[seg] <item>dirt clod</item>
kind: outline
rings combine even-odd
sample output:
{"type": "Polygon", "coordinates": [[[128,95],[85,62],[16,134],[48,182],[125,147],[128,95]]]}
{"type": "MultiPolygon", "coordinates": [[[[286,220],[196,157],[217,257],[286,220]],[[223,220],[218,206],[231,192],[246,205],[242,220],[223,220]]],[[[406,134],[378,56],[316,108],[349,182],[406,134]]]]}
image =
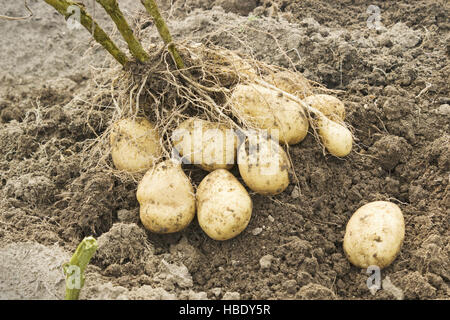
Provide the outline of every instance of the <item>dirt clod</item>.
{"type": "Polygon", "coordinates": [[[150,255],[153,254],[153,246],[148,242],[146,233],[144,229],[135,224],[115,223],[108,232],[102,234],[98,239],[98,249],[93,262],[99,266],[105,268],[113,264],[117,264],[122,265],[127,263],[138,264],[144,264],[150,255]]]}
{"type": "Polygon", "coordinates": [[[225,292],[225,293],[222,298],[222,300],[239,300],[241,299],[240,294],[241,293],[235,292],[225,292]]]}
{"type": "Polygon", "coordinates": [[[404,138],[390,135],[387,135],[376,141],[372,147],[371,146],[372,154],[378,159],[378,163],[387,171],[394,169],[402,160],[404,162],[408,157],[411,150],[411,146],[408,143],[404,138]]]}
{"type": "Polygon", "coordinates": [[[335,300],[336,298],[335,294],[329,289],[325,287],[318,284],[312,283],[309,284],[300,288],[296,295],[296,298],[302,300],[335,300]]]}
{"type": "Polygon", "coordinates": [[[261,269],[265,270],[266,269],[270,269],[274,257],[271,255],[266,255],[262,257],[259,262],[261,269]]]}

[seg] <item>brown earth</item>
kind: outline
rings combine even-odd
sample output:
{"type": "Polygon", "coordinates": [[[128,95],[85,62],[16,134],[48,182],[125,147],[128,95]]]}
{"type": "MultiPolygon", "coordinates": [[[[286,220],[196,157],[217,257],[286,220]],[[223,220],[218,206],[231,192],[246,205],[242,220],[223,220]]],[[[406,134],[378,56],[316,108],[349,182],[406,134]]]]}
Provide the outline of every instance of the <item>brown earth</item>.
{"type": "MultiPolygon", "coordinates": [[[[353,127],[356,138],[354,150],[345,160],[325,155],[311,135],[290,150],[299,184],[293,184],[281,195],[269,198],[253,194],[254,212],[248,228],[237,238],[224,242],[210,240],[195,222],[181,233],[162,236],[145,231],[139,221],[135,181],[125,183],[110,171],[95,165],[83,151],[107,129],[112,117],[111,106],[87,102],[94,93],[87,91],[92,73],[102,72],[108,65],[103,51],[93,44],[85,30],[68,30],[62,18],[40,0],[29,1],[35,16],[27,21],[0,21],[5,37],[0,38],[0,114],[1,118],[0,139],[0,290],[2,298],[52,298],[62,292],[62,282],[49,275],[40,276],[43,264],[53,271],[85,235],[98,236],[100,247],[89,270],[83,298],[212,299],[228,298],[261,299],[449,299],[449,259],[450,247],[449,220],[450,118],[449,63],[449,4],[445,1],[302,1],[290,0],[260,1],[178,0],[170,7],[163,5],[175,38],[214,43],[267,62],[300,71],[310,79],[342,92],[338,95],[346,104],[349,124],[353,127]],[[373,200],[389,200],[401,206],[406,222],[406,237],[400,254],[392,265],[382,271],[383,289],[372,295],[366,285],[368,274],[347,262],[342,246],[346,223],[357,208],[373,200]],[[35,278],[56,283],[37,287],[27,276],[27,284],[22,291],[15,276],[29,272],[29,257],[17,249],[26,241],[22,248],[35,253],[39,266],[35,278]],[[369,5],[379,5],[383,27],[378,31],[367,27],[369,5]],[[59,249],[43,257],[43,253],[56,244],[59,249]]],[[[154,27],[144,22],[134,1],[121,1],[140,37],[147,42],[159,41],[154,27]]],[[[2,14],[19,16],[24,13],[21,1],[7,3],[2,14]]],[[[206,174],[199,169],[186,168],[196,186],[206,174]]],[[[96,17],[114,31],[98,7],[96,17]]]]}

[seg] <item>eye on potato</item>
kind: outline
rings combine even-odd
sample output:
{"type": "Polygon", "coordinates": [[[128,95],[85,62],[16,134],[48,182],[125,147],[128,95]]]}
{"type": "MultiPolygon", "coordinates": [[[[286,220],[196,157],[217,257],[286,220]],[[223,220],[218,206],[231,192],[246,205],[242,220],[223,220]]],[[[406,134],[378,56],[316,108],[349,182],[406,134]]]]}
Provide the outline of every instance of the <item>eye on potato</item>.
{"type": "Polygon", "coordinates": [[[153,166],[160,158],[162,154],[158,132],[150,122],[144,118],[139,118],[133,119],[127,118],[119,121],[114,124],[110,135],[110,142],[112,159],[114,164],[117,169],[129,172],[139,172],[147,170],[153,166]]]}
{"type": "Polygon", "coordinates": [[[227,240],[235,237],[241,233],[247,226],[250,220],[252,212],[252,202],[250,197],[245,188],[240,183],[231,173],[224,169],[218,169],[208,174],[202,181],[198,187],[197,192],[197,214],[199,225],[206,234],[213,239],[218,240],[227,240]]]}
{"type": "Polygon", "coordinates": [[[177,232],[188,226],[195,216],[195,210],[196,206],[195,201],[194,190],[188,178],[183,171],[180,164],[169,160],[160,163],[148,171],[138,185],[137,194],[137,199],[140,205],[140,219],[146,229],[153,232],[163,234],[177,232]]]}
{"type": "Polygon", "coordinates": [[[398,254],[404,239],[405,231],[404,219],[400,208],[394,203],[383,201],[375,201],[367,204],[358,209],[352,216],[347,225],[343,245],[345,253],[351,263],[358,267],[363,268],[373,265],[382,268],[386,267],[392,263],[398,254]]]}
{"type": "Polygon", "coordinates": [[[230,101],[239,117],[255,128],[268,130],[272,135],[272,131],[276,131],[278,138],[281,143],[296,144],[303,140],[307,135],[309,124],[302,107],[296,102],[289,99],[278,91],[255,84],[247,85],[240,85],[236,86],[232,94],[230,101]]]}
{"type": "Polygon", "coordinates": [[[341,100],[333,96],[325,94],[317,94],[315,95],[311,95],[303,99],[303,101],[312,107],[318,110],[331,120],[339,123],[344,121],[346,113],[344,104],[341,100]]]}
{"type": "Polygon", "coordinates": [[[179,125],[172,135],[172,141],[176,149],[189,163],[198,165],[206,171],[212,171],[218,169],[229,169],[233,167],[236,159],[237,137],[232,129],[226,125],[216,122],[207,121],[196,118],[190,118],[179,125]]]}
{"type": "Polygon", "coordinates": [[[289,175],[288,170],[290,166],[289,160],[285,152],[278,143],[266,136],[259,134],[250,134],[241,145],[238,152],[238,164],[240,173],[243,180],[250,189],[260,194],[267,195],[275,195],[284,191],[289,186],[289,175]]]}

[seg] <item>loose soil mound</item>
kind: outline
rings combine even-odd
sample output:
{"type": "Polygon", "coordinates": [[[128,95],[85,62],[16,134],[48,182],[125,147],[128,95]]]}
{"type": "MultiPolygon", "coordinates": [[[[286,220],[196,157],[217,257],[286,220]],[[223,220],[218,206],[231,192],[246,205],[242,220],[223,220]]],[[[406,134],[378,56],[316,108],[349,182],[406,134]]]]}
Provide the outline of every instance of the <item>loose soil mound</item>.
{"type": "MultiPolygon", "coordinates": [[[[247,230],[231,241],[217,242],[209,239],[195,222],[180,234],[161,236],[146,232],[138,219],[138,204],[135,196],[136,182],[119,176],[103,164],[112,162],[88,153],[109,126],[115,107],[102,96],[95,101],[89,69],[96,74],[110,70],[103,53],[95,44],[88,45],[89,35],[84,31],[69,31],[59,16],[40,1],[28,1],[36,14],[30,21],[10,22],[0,21],[0,28],[11,31],[1,39],[0,66],[0,113],[1,117],[0,138],[0,260],[13,261],[19,270],[29,260],[20,254],[32,241],[51,248],[56,243],[67,252],[72,252],[83,236],[94,235],[102,244],[88,271],[87,287],[82,298],[182,298],[301,299],[449,299],[450,264],[449,207],[450,131],[449,50],[449,7],[445,1],[358,1],[249,1],[229,1],[224,9],[218,6],[226,1],[199,1],[177,0],[172,8],[164,7],[175,38],[219,45],[264,62],[302,72],[308,79],[321,83],[330,89],[342,90],[338,96],[346,103],[349,122],[355,130],[356,144],[353,153],[344,159],[325,156],[312,135],[290,149],[298,184],[293,184],[281,195],[271,198],[252,194],[254,213],[247,230]],[[406,237],[401,253],[391,266],[382,271],[385,288],[372,295],[366,285],[368,275],[348,262],[343,253],[342,244],[346,224],[352,213],[363,204],[375,200],[389,200],[402,207],[406,224],[406,237]],[[379,5],[383,27],[378,31],[367,27],[369,5],[379,5]],[[15,257],[10,254],[15,246],[22,246],[15,257]]],[[[123,1],[140,36],[148,44],[160,41],[154,28],[131,1],[123,1]]],[[[63,254],[46,255],[43,249],[36,259],[44,269],[53,266],[63,254]]],[[[6,282],[11,289],[5,298],[46,298],[50,295],[35,296],[38,291],[14,293],[14,282],[6,282]]],[[[206,174],[199,169],[186,168],[196,186],[206,174]]],[[[7,4],[5,14],[20,15],[22,2],[7,4]]],[[[47,275],[41,281],[53,281],[55,275],[47,275]]],[[[11,268],[12,264],[2,263],[0,269],[11,268]]],[[[100,21],[106,21],[103,13],[97,12],[100,21]]]]}

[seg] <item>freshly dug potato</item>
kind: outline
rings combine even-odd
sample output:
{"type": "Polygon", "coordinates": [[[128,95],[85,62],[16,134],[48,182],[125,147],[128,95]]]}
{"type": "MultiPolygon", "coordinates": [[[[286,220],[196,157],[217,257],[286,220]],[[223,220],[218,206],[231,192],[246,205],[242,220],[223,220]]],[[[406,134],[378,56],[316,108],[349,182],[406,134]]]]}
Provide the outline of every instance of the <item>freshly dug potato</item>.
{"type": "Polygon", "coordinates": [[[358,209],[353,215],[347,224],[343,247],[346,254],[350,262],[356,266],[363,268],[373,265],[383,268],[391,264],[399,252],[404,239],[405,231],[404,219],[400,208],[394,203],[383,201],[376,201],[367,204],[358,209]]]}
{"type": "Polygon", "coordinates": [[[289,99],[280,92],[255,84],[249,85],[239,85],[235,87],[231,99],[231,104],[235,109],[239,117],[243,119],[256,128],[268,130],[270,134],[277,135],[280,143],[296,144],[303,140],[307,134],[309,123],[301,106],[297,103],[289,99]]]}
{"type": "Polygon", "coordinates": [[[238,152],[238,164],[241,177],[250,189],[260,194],[267,195],[274,195],[283,192],[289,184],[289,176],[288,171],[290,162],[285,151],[281,148],[279,144],[268,137],[263,135],[258,135],[249,135],[241,145],[238,152]]]}
{"type": "Polygon", "coordinates": [[[162,149],[160,144],[158,132],[150,122],[144,118],[131,119],[127,118],[119,121],[114,124],[110,135],[110,142],[112,159],[114,164],[117,169],[132,172],[138,172],[150,169],[162,156],[162,149]]]}
{"type": "Polygon", "coordinates": [[[137,199],[140,205],[140,218],[145,228],[153,232],[163,234],[177,232],[188,226],[195,216],[195,210],[196,206],[195,201],[194,190],[188,178],[183,172],[179,163],[169,160],[160,163],[148,171],[138,185],[137,194],[137,199]]]}
{"type": "Polygon", "coordinates": [[[317,125],[318,133],[324,145],[329,152],[333,155],[337,157],[343,157],[349,154],[352,150],[353,138],[352,133],[344,126],[331,120],[324,116],[322,116],[316,121],[317,125]]]}
{"type": "Polygon", "coordinates": [[[247,226],[250,220],[252,211],[252,202],[250,197],[246,190],[232,174],[224,169],[218,169],[207,175],[202,181],[198,187],[197,192],[197,215],[200,226],[209,237],[216,240],[228,240],[240,234],[247,226]]]}
{"type": "Polygon", "coordinates": [[[303,101],[312,107],[322,112],[326,116],[330,119],[339,123],[344,121],[346,113],[345,112],[345,107],[342,101],[335,97],[330,95],[324,94],[317,94],[315,95],[311,95],[303,99],[303,101]]]}
{"type": "Polygon", "coordinates": [[[206,171],[212,171],[218,169],[229,169],[233,167],[236,159],[237,137],[233,129],[224,124],[207,121],[196,118],[190,118],[179,125],[172,135],[172,141],[176,149],[189,163],[198,165],[206,171]]]}
{"type": "Polygon", "coordinates": [[[313,94],[312,88],[309,83],[307,79],[300,73],[293,73],[286,71],[281,71],[276,73],[268,75],[265,79],[268,83],[272,84],[276,87],[286,92],[296,96],[302,99],[313,94]]]}
{"type": "Polygon", "coordinates": [[[240,75],[244,75],[251,79],[257,77],[257,71],[246,61],[234,52],[221,52],[221,54],[227,57],[223,64],[224,68],[221,72],[228,73],[235,73],[239,76],[240,75]]]}

